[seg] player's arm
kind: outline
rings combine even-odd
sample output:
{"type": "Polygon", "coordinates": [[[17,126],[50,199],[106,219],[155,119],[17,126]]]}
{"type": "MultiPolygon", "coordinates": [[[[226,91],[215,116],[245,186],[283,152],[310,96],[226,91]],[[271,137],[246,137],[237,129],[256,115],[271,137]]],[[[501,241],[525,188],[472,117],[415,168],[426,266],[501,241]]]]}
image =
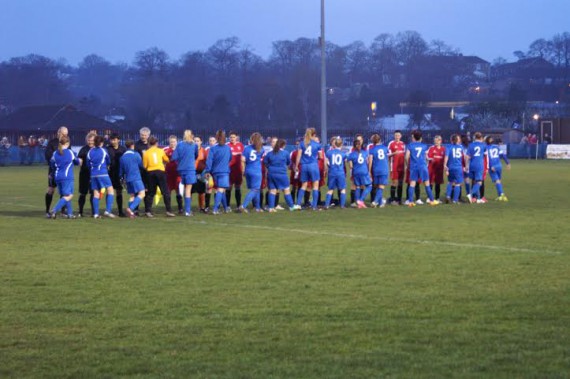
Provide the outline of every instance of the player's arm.
{"type": "Polygon", "coordinates": [[[447,154],[445,154],[444,159],[444,169],[446,173],[446,175],[449,175],[449,171],[448,164],[449,158],[447,154]]]}
{"type": "Polygon", "coordinates": [[[170,161],[170,160],[164,151],[163,151],[162,155],[162,159],[164,163],[169,163],[170,161]]]}
{"type": "Polygon", "coordinates": [[[409,166],[410,155],[410,151],[406,149],[404,161],[405,165],[404,167],[404,171],[406,171],[409,166]]]}
{"type": "Polygon", "coordinates": [[[295,166],[295,171],[298,172],[299,170],[299,166],[301,158],[302,153],[302,149],[299,148],[297,151],[297,154],[295,166]]]}
{"type": "Polygon", "coordinates": [[[509,169],[510,171],[511,166],[510,162],[506,154],[504,153],[500,153],[500,158],[502,158],[506,164],[507,169],[509,169]]]}
{"type": "Polygon", "coordinates": [[[373,177],[372,173],[373,157],[370,153],[367,159],[368,166],[368,170],[372,178],[372,175],[373,177]]]}
{"type": "Polygon", "coordinates": [[[241,164],[242,172],[245,173],[246,159],[244,155],[242,155],[241,158],[241,164]]]}

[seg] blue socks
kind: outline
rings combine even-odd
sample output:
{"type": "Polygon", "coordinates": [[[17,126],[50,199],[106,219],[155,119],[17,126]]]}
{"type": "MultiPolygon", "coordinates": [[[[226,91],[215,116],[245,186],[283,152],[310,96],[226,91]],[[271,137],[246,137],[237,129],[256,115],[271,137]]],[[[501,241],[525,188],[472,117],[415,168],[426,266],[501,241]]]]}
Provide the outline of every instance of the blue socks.
{"type": "Polygon", "coordinates": [[[366,198],[371,191],[372,189],[372,185],[369,185],[365,187],[364,191],[363,191],[360,199],[361,201],[365,201],[366,198]]]}
{"type": "Polygon", "coordinates": [[[270,192],[268,195],[268,205],[269,209],[274,209],[275,207],[276,194],[274,194],[270,192]]]}
{"type": "Polygon", "coordinates": [[[220,194],[222,194],[222,198],[221,201],[224,211],[228,207],[226,193],[224,192],[220,194]]]}
{"type": "Polygon", "coordinates": [[[94,215],[99,215],[100,200],[99,196],[94,196],[93,199],[93,203],[94,215]]]}
{"type": "Polygon", "coordinates": [[[297,205],[299,205],[301,206],[304,200],[304,196],[306,191],[301,188],[302,189],[299,189],[297,196],[297,205]]]}
{"type": "Polygon", "coordinates": [[[356,201],[360,201],[361,197],[362,190],[358,187],[355,190],[355,199],[356,201]]]}
{"type": "Polygon", "coordinates": [[[67,201],[66,204],[67,210],[67,214],[68,216],[72,216],[73,212],[72,214],[72,205],[71,201],[67,201]]]}
{"type": "Polygon", "coordinates": [[[383,189],[381,188],[377,188],[376,193],[376,197],[375,195],[374,201],[375,203],[381,205],[383,200],[383,189]]]}
{"type": "Polygon", "coordinates": [[[469,182],[465,182],[466,193],[469,194],[471,193],[471,184],[469,182]]]}
{"type": "Polygon", "coordinates": [[[220,204],[225,198],[225,194],[222,192],[216,192],[215,195],[214,202],[214,206],[213,211],[218,211],[220,204]]]}
{"type": "Polygon", "coordinates": [[[319,192],[318,190],[313,190],[312,193],[312,198],[311,205],[313,209],[316,209],[318,204],[317,205],[318,200],[319,192]]]}
{"type": "Polygon", "coordinates": [[[140,204],[141,200],[138,196],[136,196],[133,201],[133,202],[129,204],[129,208],[134,212],[137,207],[140,204]]]}
{"type": "Polygon", "coordinates": [[[341,191],[340,198],[340,207],[343,208],[345,207],[346,201],[346,193],[342,192],[341,191]]]}
{"type": "Polygon", "coordinates": [[[292,194],[286,194],[285,197],[286,202],[289,208],[291,209],[294,205],[293,199],[291,195],[292,194]]]}
{"type": "Polygon", "coordinates": [[[53,209],[53,212],[57,212],[56,213],[64,206],[68,203],[64,198],[60,198],[58,202],[53,209]]]}
{"type": "Polygon", "coordinates": [[[458,203],[460,195],[461,191],[461,186],[459,185],[453,187],[453,201],[458,203]]]}
{"type": "Polygon", "coordinates": [[[471,195],[475,196],[475,197],[479,198],[480,196],[479,190],[481,185],[477,182],[473,186],[471,195]]]}
{"type": "Polygon", "coordinates": [[[452,196],[453,191],[454,193],[454,188],[455,188],[452,184],[448,182],[446,189],[446,198],[451,198],[452,196]]]}
{"type": "Polygon", "coordinates": [[[184,197],[184,203],[185,213],[191,213],[191,197],[184,197]]]}
{"type": "Polygon", "coordinates": [[[408,189],[408,200],[410,203],[413,202],[413,198],[415,191],[415,187],[409,186],[408,189]]]}
{"type": "Polygon", "coordinates": [[[434,199],[432,189],[430,186],[425,186],[425,189],[427,194],[430,201],[433,201],[434,199]]]}
{"type": "Polygon", "coordinates": [[[502,183],[495,183],[498,195],[499,196],[503,195],[503,190],[502,183]]]}
{"type": "Polygon", "coordinates": [[[332,194],[329,194],[327,193],[325,201],[325,207],[329,207],[332,200],[332,194]]]}
{"type": "Polygon", "coordinates": [[[114,194],[107,194],[106,199],[106,212],[111,213],[114,200],[114,194]]]}
{"type": "Polygon", "coordinates": [[[249,206],[250,202],[254,202],[254,201],[259,193],[259,191],[257,190],[250,190],[247,194],[242,205],[245,209],[246,208],[249,206]]]}

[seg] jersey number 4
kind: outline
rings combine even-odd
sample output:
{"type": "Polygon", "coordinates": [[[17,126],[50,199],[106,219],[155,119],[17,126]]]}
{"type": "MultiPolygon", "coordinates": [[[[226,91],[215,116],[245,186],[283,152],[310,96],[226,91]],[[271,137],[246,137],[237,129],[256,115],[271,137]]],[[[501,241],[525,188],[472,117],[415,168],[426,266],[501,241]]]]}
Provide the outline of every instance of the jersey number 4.
{"type": "Polygon", "coordinates": [[[305,151],[304,154],[308,156],[312,156],[312,147],[310,146],[308,146],[305,151]]]}

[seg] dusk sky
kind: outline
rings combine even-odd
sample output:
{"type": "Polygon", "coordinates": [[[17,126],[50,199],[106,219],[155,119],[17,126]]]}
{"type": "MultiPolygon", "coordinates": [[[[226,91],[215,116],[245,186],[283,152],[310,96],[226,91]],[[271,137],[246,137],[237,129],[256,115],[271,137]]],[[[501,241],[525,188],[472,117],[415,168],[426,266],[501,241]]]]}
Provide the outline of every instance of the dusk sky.
{"type": "MultiPolygon", "coordinates": [[[[35,53],[57,59],[64,58],[71,64],[76,64],[85,56],[92,53],[98,54],[113,62],[132,62],[135,52],[155,46],[165,50],[173,60],[191,50],[205,50],[219,39],[235,36],[265,59],[270,55],[272,41],[302,37],[318,37],[320,30],[320,0],[34,0],[0,0],[0,60],[35,53]]],[[[541,37],[551,38],[554,34],[570,30],[570,0],[327,0],[327,39],[341,46],[359,40],[369,45],[377,34],[413,30],[420,32],[426,41],[440,39],[461,50],[466,55],[477,55],[489,61],[501,56],[510,61],[514,60],[512,52],[516,50],[526,51],[531,42],[541,37]]]]}

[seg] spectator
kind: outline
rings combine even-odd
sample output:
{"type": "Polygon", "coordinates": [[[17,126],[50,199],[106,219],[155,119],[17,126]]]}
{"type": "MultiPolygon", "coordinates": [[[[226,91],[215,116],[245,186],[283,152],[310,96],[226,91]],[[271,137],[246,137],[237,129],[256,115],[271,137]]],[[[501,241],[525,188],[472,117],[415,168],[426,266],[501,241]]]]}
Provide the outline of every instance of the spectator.
{"type": "Polygon", "coordinates": [[[9,142],[7,137],[3,137],[1,141],[0,142],[0,166],[5,166],[7,162],[9,159],[10,152],[10,148],[11,144],[9,142]]]}
{"type": "Polygon", "coordinates": [[[20,161],[20,165],[24,165],[26,162],[29,151],[29,145],[28,140],[25,136],[21,135],[18,140],[18,149],[20,161]]]}
{"type": "Polygon", "coordinates": [[[529,159],[531,159],[534,155],[536,158],[538,151],[537,153],[537,149],[538,139],[536,134],[529,134],[529,159]]]}
{"type": "Polygon", "coordinates": [[[544,136],[543,141],[544,144],[549,145],[547,144],[552,144],[552,139],[549,135],[549,134],[546,133],[544,136]]]}
{"type": "Polygon", "coordinates": [[[38,141],[34,135],[30,135],[28,139],[29,150],[28,159],[28,165],[32,165],[36,158],[38,151],[38,141]]]}

